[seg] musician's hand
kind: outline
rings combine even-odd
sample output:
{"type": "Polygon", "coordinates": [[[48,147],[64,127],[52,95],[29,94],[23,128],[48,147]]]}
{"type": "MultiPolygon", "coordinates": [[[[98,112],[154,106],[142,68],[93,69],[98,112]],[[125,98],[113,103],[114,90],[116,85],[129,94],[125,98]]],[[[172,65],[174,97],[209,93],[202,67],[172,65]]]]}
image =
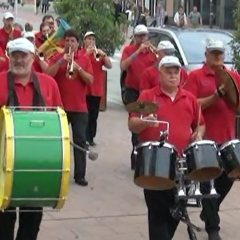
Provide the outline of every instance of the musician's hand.
{"type": "Polygon", "coordinates": [[[145,41],[147,42],[142,43],[138,49],[139,52],[141,52],[146,49],[149,48],[149,43],[150,45],[149,41],[145,41]]]}
{"type": "Polygon", "coordinates": [[[158,127],[159,125],[159,123],[153,122],[157,120],[157,117],[153,114],[151,114],[147,116],[142,119],[147,120],[149,120],[145,122],[148,127],[158,127]]]}
{"type": "Polygon", "coordinates": [[[191,136],[191,140],[192,142],[197,141],[203,140],[202,139],[201,133],[200,135],[198,132],[193,132],[193,134],[191,136]]]}
{"type": "Polygon", "coordinates": [[[95,50],[93,46],[89,46],[86,50],[86,55],[91,55],[94,51],[95,50]]]}
{"type": "Polygon", "coordinates": [[[73,65],[73,69],[77,71],[80,69],[78,68],[81,68],[74,60],[73,65]]]}
{"type": "Polygon", "coordinates": [[[225,94],[225,89],[223,88],[225,88],[224,84],[222,84],[217,88],[216,93],[219,97],[223,97],[225,94]]]}
{"type": "Polygon", "coordinates": [[[98,53],[102,56],[106,56],[106,53],[100,49],[97,49],[98,53]]]}
{"type": "Polygon", "coordinates": [[[65,53],[63,56],[63,59],[67,61],[67,62],[71,62],[72,60],[72,54],[65,53]]]}

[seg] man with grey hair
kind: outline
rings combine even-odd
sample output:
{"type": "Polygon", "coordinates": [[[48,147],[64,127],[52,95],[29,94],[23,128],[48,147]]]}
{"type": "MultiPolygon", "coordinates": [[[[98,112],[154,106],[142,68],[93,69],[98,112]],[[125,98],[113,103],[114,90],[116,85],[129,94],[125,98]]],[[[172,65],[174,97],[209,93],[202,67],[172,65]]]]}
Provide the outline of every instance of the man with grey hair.
{"type": "MultiPolygon", "coordinates": [[[[0,107],[4,106],[22,106],[26,107],[37,106],[62,107],[62,102],[57,84],[54,79],[47,75],[33,71],[32,68],[35,56],[35,49],[33,44],[25,38],[19,38],[12,41],[8,48],[9,56],[9,63],[10,71],[0,73],[0,107]]],[[[19,220],[19,228],[18,228],[16,240],[37,240],[39,230],[43,215],[41,207],[31,207],[27,206],[25,207],[20,207],[19,220]]],[[[14,240],[14,233],[16,218],[16,208],[10,206],[6,211],[0,213],[0,240],[14,240]]]]}

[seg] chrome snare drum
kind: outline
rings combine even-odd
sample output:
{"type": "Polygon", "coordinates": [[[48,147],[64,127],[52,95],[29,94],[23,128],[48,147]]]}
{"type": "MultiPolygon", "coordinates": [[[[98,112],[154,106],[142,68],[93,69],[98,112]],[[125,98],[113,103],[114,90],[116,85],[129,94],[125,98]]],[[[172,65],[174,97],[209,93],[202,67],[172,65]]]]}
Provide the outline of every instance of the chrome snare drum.
{"type": "Polygon", "coordinates": [[[174,188],[175,184],[175,179],[176,173],[175,168],[178,155],[177,151],[173,145],[167,143],[155,142],[145,142],[138,145],[135,150],[136,158],[136,167],[134,177],[134,182],[136,185],[145,189],[154,190],[163,190],[170,189],[174,188]]]}
{"type": "Polygon", "coordinates": [[[221,157],[223,165],[224,170],[225,170],[229,177],[237,178],[240,177],[240,141],[237,139],[226,142],[220,148],[221,157]]]}
{"type": "Polygon", "coordinates": [[[202,182],[209,181],[216,178],[221,175],[222,171],[221,166],[221,159],[216,145],[215,142],[207,140],[202,140],[200,141],[196,141],[192,143],[185,149],[184,154],[186,157],[187,166],[188,170],[188,178],[194,181],[198,182],[202,182]]]}

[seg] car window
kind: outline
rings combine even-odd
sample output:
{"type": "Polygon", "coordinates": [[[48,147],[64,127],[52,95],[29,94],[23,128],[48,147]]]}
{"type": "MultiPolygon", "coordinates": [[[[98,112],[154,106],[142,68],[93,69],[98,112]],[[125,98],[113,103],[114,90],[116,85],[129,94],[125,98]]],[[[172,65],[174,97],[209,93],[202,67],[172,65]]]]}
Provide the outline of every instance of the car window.
{"type": "Polygon", "coordinates": [[[177,51],[176,53],[176,57],[178,57],[181,64],[184,65],[184,63],[181,55],[178,48],[176,43],[174,39],[173,40],[172,36],[166,35],[168,34],[160,33],[160,41],[170,41],[174,46],[177,51]]]}
{"type": "Polygon", "coordinates": [[[205,50],[207,42],[207,41],[211,39],[223,41],[225,48],[225,62],[228,63],[232,63],[232,53],[230,43],[232,39],[231,35],[227,34],[223,32],[183,32],[178,34],[178,39],[185,55],[188,62],[188,64],[197,64],[202,63],[205,59],[205,50]]]}
{"type": "Polygon", "coordinates": [[[160,40],[160,36],[159,32],[150,32],[149,35],[149,39],[152,45],[156,47],[157,47],[160,40]]]}

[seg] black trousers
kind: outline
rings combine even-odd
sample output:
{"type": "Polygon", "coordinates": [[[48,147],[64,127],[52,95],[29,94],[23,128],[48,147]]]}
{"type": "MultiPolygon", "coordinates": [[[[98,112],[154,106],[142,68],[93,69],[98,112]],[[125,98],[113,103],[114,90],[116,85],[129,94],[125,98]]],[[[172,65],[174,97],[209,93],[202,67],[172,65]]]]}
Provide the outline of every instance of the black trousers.
{"type": "MultiPolygon", "coordinates": [[[[221,176],[216,179],[215,180],[215,188],[217,192],[220,196],[219,198],[205,199],[202,200],[202,211],[200,216],[201,218],[205,223],[205,228],[207,233],[215,232],[220,230],[219,223],[220,225],[220,220],[219,213],[218,215],[220,205],[231,189],[234,182],[234,180],[229,178],[225,172],[223,172],[221,176]]],[[[202,194],[209,194],[210,192],[210,182],[204,182],[206,183],[201,183],[201,190],[202,194]]]]}
{"type": "Polygon", "coordinates": [[[48,9],[48,4],[42,4],[42,13],[46,13],[48,9]]]}
{"type": "MultiPolygon", "coordinates": [[[[17,233],[16,240],[37,240],[37,238],[41,223],[43,214],[42,212],[42,208],[20,208],[19,217],[19,227],[17,233]],[[39,211],[41,212],[21,212],[21,210],[39,211]]],[[[17,215],[15,208],[9,208],[10,212],[0,212],[0,239],[3,240],[14,240],[14,231],[17,215]]]]}
{"type": "Polygon", "coordinates": [[[99,114],[100,105],[101,97],[96,96],[92,96],[88,95],[86,99],[87,99],[88,115],[88,122],[87,129],[86,133],[87,141],[92,142],[96,135],[97,129],[97,121],[99,114]]]}
{"type": "Polygon", "coordinates": [[[175,190],[170,190],[160,191],[144,190],[144,194],[146,203],[148,210],[148,220],[149,236],[149,240],[172,240],[173,237],[179,223],[179,221],[174,219],[171,214],[170,212],[170,208],[172,208],[175,204],[175,190]]]}
{"type": "MultiPolygon", "coordinates": [[[[88,115],[87,113],[79,112],[68,112],[67,110],[67,116],[69,124],[71,125],[73,137],[73,142],[81,147],[86,148],[86,130],[88,119],[88,115]]],[[[79,180],[83,178],[85,178],[86,170],[86,153],[82,151],[75,148],[74,149],[74,178],[75,180],[79,180]]]]}

